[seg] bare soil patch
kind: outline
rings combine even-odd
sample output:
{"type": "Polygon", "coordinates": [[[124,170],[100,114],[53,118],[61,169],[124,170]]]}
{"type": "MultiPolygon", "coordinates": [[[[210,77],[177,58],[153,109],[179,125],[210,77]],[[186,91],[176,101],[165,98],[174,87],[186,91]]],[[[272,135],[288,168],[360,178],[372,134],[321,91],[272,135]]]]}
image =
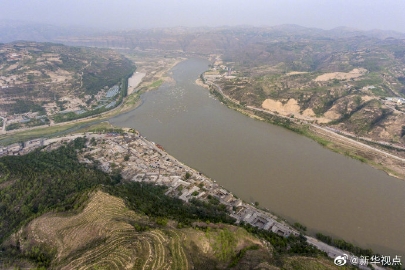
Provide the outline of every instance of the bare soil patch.
{"type": "Polygon", "coordinates": [[[54,82],[64,82],[72,79],[71,73],[70,73],[67,71],[60,69],[59,68],[56,72],[46,71],[47,75],[50,76],[51,80],[54,82]]]}
{"type": "Polygon", "coordinates": [[[321,75],[314,79],[314,81],[318,82],[332,80],[332,79],[345,80],[357,78],[367,73],[367,70],[362,68],[358,68],[360,69],[354,69],[351,71],[347,73],[343,72],[339,72],[327,73],[321,75]]]}
{"type": "Polygon", "coordinates": [[[129,79],[128,82],[128,95],[130,95],[138,86],[141,82],[142,80],[146,75],[146,73],[135,72],[129,79]]]}
{"type": "Polygon", "coordinates": [[[294,72],[290,72],[286,74],[286,76],[295,75],[303,74],[307,74],[309,72],[304,72],[292,71],[294,72]]]}
{"type": "Polygon", "coordinates": [[[316,121],[319,123],[327,123],[331,121],[340,117],[340,115],[338,115],[333,112],[329,112],[325,113],[324,117],[317,117],[311,108],[309,108],[301,112],[300,106],[298,104],[297,100],[293,99],[290,99],[284,104],[280,101],[270,99],[266,99],[262,104],[262,108],[272,111],[284,116],[289,116],[293,115],[296,118],[305,120],[310,121],[316,121]]]}
{"type": "Polygon", "coordinates": [[[276,111],[280,114],[284,115],[288,115],[292,113],[294,114],[300,112],[300,107],[295,99],[290,99],[284,104],[280,101],[278,101],[270,99],[266,99],[262,104],[262,107],[271,111],[276,111]]]}

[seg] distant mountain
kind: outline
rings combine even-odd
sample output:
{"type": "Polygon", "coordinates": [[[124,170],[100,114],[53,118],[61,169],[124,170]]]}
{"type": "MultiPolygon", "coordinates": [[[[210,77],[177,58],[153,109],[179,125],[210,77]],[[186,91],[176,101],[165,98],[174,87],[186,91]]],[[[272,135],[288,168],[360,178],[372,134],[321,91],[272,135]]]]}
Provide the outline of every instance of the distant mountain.
{"type": "Polygon", "coordinates": [[[24,40],[29,41],[46,42],[50,42],[55,41],[58,37],[75,36],[85,36],[92,35],[96,33],[101,33],[102,31],[90,28],[82,27],[64,27],[47,24],[33,23],[24,22],[20,21],[8,20],[0,20],[0,42],[5,43],[16,41],[24,40]]]}
{"type": "Polygon", "coordinates": [[[97,29],[78,27],[62,27],[54,25],[0,20],[0,42],[6,43],[18,40],[57,42],[69,45],[78,45],[104,47],[170,50],[197,51],[204,53],[227,50],[234,45],[241,46],[246,43],[263,42],[269,42],[282,39],[309,39],[313,38],[322,39],[348,38],[360,36],[382,39],[390,38],[405,39],[405,34],[393,31],[375,30],[364,31],[347,27],[339,27],[329,30],[310,28],[292,24],[287,24],[265,27],[242,26],[202,27],[191,28],[187,27],[158,28],[146,29],[136,29],[128,31],[105,31],[97,29]]]}
{"type": "Polygon", "coordinates": [[[357,36],[361,36],[363,35],[368,37],[372,37],[380,39],[392,38],[401,39],[405,39],[405,33],[395,32],[397,31],[384,30],[376,29],[365,31],[347,27],[339,27],[332,29],[325,32],[331,37],[338,37],[345,38],[357,36]]]}

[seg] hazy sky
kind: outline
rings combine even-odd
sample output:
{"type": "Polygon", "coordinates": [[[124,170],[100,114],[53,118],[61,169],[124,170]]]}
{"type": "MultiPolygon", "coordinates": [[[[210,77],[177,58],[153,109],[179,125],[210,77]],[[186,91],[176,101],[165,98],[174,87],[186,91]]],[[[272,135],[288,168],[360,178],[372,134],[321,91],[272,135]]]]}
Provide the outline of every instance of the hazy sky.
{"type": "Polygon", "coordinates": [[[283,24],[297,24],[302,26],[329,29],[339,26],[348,26],[364,30],[375,29],[393,30],[405,32],[405,0],[399,0],[214,0],[97,0],[0,0],[0,19],[9,19],[40,22],[61,25],[80,25],[100,28],[119,29],[126,29],[174,26],[209,26],[238,25],[269,26],[283,24]]]}

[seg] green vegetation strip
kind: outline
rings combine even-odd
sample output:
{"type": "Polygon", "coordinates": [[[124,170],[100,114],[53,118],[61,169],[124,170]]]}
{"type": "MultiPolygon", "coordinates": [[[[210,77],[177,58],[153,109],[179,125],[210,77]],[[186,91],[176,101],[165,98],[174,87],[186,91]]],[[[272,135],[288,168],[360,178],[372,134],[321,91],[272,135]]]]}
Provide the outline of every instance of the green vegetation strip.
{"type": "Polygon", "coordinates": [[[231,268],[231,267],[235,267],[243,257],[247,251],[252,250],[258,250],[259,248],[259,246],[257,245],[253,245],[246,247],[242,249],[232,258],[231,262],[228,267],[231,268]]]}
{"type": "Polygon", "coordinates": [[[149,84],[149,88],[157,88],[161,86],[163,82],[163,81],[164,80],[160,79],[154,82],[150,85],[149,84]]]}
{"type": "Polygon", "coordinates": [[[254,227],[249,224],[241,224],[241,227],[245,228],[249,232],[260,237],[260,238],[264,239],[270,243],[274,248],[274,255],[279,256],[283,254],[299,254],[303,255],[310,256],[324,255],[324,253],[308,243],[303,235],[295,236],[291,235],[288,237],[284,237],[277,234],[271,231],[264,230],[254,227]]]}
{"type": "Polygon", "coordinates": [[[132,182],[121,185],[106,187],[106,191],[112,195],[122,198],[125,198],[127,205],[132,210],[143,213],[149,216],[166,218],[178,221],[180,226],[189,226],[193,221],[200,220],[215,222],[219,222],[232,224],[235,220],[229,216],[227,212],[223,206],[200,201],[196,199],[192,199],[189,204],[186,204],[181,200],[177,198],[173,198],[165,195],[166,187],[143,183],[135,182],[132,182]]]}
{"type": "Polygon", "coordinates": [[[374,255],[373,251],[370,249],[363,249],[359,247],[340,239],[333,239],[332,237],[324,235],[320,233],[317,233],[316,236],[317,239],[327,244],[338,248],[344,250],[351,252],[356,255],[359,256],[366,256],[370,257],[374,255]]]}

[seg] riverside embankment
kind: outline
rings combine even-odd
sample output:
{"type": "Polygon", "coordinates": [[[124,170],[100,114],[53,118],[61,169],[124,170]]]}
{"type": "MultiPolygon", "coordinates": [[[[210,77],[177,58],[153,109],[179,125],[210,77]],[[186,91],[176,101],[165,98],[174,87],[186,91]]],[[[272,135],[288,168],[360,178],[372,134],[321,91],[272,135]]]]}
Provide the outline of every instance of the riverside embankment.
{"type": "Polygon", "coordinates": [[[273,124],[279,123],[282,126],[313,139],[329,149],[336,152],[361,161],[384,171],[389,175],[400,179],[405,180],[405,158],[389,153],[387,149],[381,151],[380,147],[403,152],[405,148],[401,146],[391,145],[387,143],[374,141],[368,138],[358,137],[352,134],[324,126],[317,125],[311,121],[304,118],[293,118],[289,116],[282,115],[278,112],[251,106],[241,106],[238,100],[233,99],[224,93],[219,85],[211,81],[203,83],[199,78],[196,83],[213,91],[219,98],[225,102],[227,106],[253,118],[269,122],[273,124]],[[368,145],[370,144],[379,146],[379,148],[368,145]],[[258,112],[262,114],[259,117],[257,114],[258,112]]]}

